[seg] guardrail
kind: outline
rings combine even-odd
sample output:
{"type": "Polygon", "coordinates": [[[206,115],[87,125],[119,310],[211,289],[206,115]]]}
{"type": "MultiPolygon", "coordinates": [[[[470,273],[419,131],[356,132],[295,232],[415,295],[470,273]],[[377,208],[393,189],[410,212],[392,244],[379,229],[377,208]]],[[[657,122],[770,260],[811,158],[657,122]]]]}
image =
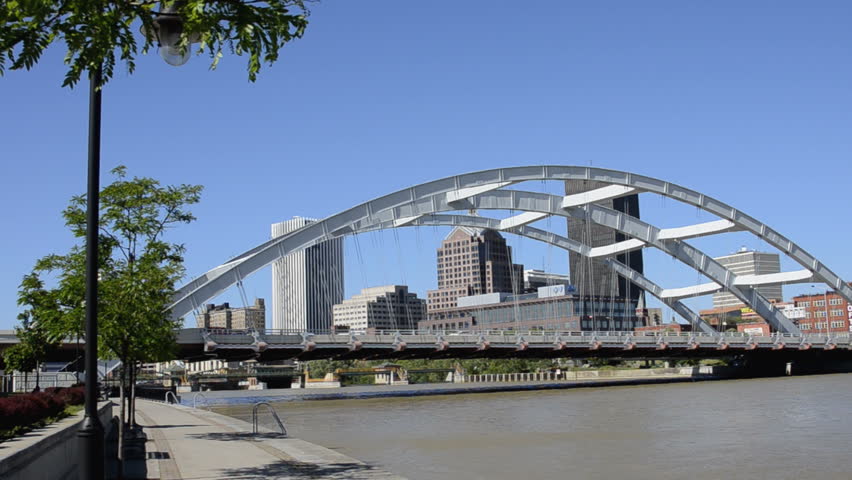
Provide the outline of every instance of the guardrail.
{"type": "Polygon", "coordinates": [[[199,397],[203,399],[204,401],[204,405],[206,410],[210,411],[211,409],[208,401],[206,397],[202,392],[196,392],[193,397],[193,408],[197,408],[197,402],[199,397]]]}
{"type": "Polygon", "coordinates": [[[177,397],[175,393],[171,391],[167,391],[165,394],[164,401],[165,403],[169,403],[180,404],[179,398],[177,397]],[[169,398],[170,394],[173,400],[171,403],[169,400],[169,398]]]}
{"type": "Polygon", "coordinates": [[[440,335],[445,336],[476,336],[480,335],[499,336],[522,336],[537,337],[551,336],[574,337],[624,337],[628,336],[683,337],[748,338],[817,338],[821,339],[830,338],[849,338],[852,333],[814,333],[798,334],[774,332],[767,335],[756,335],[744,332],[719,332],[707,333],[703,332],[627,331],[572,331],[550,330],[515,330],[493,329],[441,330],[354,330],[344,332],[328,330],[316,330],[308,332],[302,330],[272,329],[259,330],[215,329],[207,329],[203,332],[213,335],[249,335],[256,333],[267,336],[284,335],[297,335],[301,337],[323,335],[344,337],[369,335],[406,336],[440,335]]]}

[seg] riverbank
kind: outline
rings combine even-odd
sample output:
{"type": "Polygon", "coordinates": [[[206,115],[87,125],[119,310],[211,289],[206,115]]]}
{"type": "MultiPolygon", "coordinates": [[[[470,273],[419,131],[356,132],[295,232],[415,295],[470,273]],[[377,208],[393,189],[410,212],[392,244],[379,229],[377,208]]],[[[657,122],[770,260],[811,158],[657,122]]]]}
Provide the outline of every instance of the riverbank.
{"type": "Polygon", "coordinates": [[[731,378],[735,370],[724,367],[684,367],[669,369],[596,370],[573,372],[559,380],[529,381],[508,381],[525,374],[503,374],[490,376],[489,380],[475,383],[420,384],[396,385],[362,385],[328,389],[289,389],[210,391],[198,393],[181,394],[181,404],[188,406],[202,406],[252,404],[259,402],[283,402],[321,400],[360,399],[390,397],[411,397],[418,396],[546,390],[671,383],[716,380],[731,378]],[[507,381],[492,381],[502,379],[507,381]]]}

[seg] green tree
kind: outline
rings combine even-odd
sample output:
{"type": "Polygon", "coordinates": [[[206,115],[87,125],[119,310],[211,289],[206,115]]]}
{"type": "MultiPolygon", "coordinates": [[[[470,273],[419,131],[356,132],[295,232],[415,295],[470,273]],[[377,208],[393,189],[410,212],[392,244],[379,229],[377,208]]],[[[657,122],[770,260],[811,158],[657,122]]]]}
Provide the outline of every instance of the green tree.
{"type": "MultiPolygon", "coordinates": [[[[163,235],[175,225],[191,223],[195,218],[187,207],[199,201],[202,187],[193,185],[163,186],[156,180],[145,177],[128,179],[124,166],[111,170],[116,179],[102,190],[100,196],[99,261],[98,349],[100,357],[120,359],[122,365],[120,377],[122,434],[126,418],[134,424],[134,400],[132,394],[128,405],[125,401],[127,387],[133,385],[133,377],[138,363],[163,361],[171,358],[176,347],[174,332],[180,326],[167,309],[173,295],[176,282],[183,276],[184,245],[166,242],[163,235]],[[129,416],[124,415],[126,405],[129,416]]],[[[84,334],[85,262],[85,245],[77,244],[65,255],[48,255],[37,262],[31,283],[40,287],[43,276],[52,275],[56,276],[56,287],[44,293],[50,302],[44,301],[30,309],[41,314],[40,324],[52,339],[84,334]]],[[[75,196],[63,213],[67,225],[75,237],[84,240],[86,233],[86,196],[75,196]]]]}
{"type": "Polygon", "coordinates": [[[137,54],[146,53],[154,44],[153,35],[140,35],[138,31],[155,32],[154,19],[159,14],[173,12],[183,20],[180,36],[180,49],[187,49],[191,39],[199,41],[199,53],[206,52],[211,57],[211,69],[215,69],[225,50],[238,55],[248,54],[248,78],[254,82],[263,62],[271,64],[278,59],[280,49],[287,43],[302,36],[308,24],[306,0],[165,0],[8,0],[0,4],[0,75],[7,67],[13,70],[33,67],[52,43],[63,40],[67,49],[65,63],[69,66],[62,86],[74,86],[85,70],[91,72],[102,66],[103,72],[102,84],[112,77],[117,61],[124,62],[129,72],[134,72],[137,54]]]}
{"type": "Polygon", "coordinates": [[[17,316],[21,326],[15,327],[15,332],[20,343],[4,351],[4,362],[8,370],[24,372],[26,381],[28,372],[35,370],[36,374],[36,389],[40,388],[39,381],[40,364],[45,360],[50,351],[56,346],[57,338],[51,335],[47,326],[57,313],[55,293],[47,290],[39,277],[32,273],[24,276],[19,289],[18,305],[28,307],[17,316]]]}

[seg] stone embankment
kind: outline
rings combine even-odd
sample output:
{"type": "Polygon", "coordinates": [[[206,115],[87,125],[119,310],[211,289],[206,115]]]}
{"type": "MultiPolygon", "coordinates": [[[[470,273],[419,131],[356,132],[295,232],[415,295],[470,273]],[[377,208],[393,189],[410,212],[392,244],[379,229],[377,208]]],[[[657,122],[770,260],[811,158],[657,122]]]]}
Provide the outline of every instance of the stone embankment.
{"type": "Polygon", "coordinates": [[[596,370],[579,370],[537,373],[517,373],[470,375],[461,375],[457,377],[456,383],[522,382],[576,381],[581,380],[614,379],[667,378],[684,378],[693,379],[718,377],[728,370],[722,367],[701,366],[699,367],[661,368],[649,369],[618,369],[596,370]]]}
{"type": "Polygon", "coordinates": [[[362,398],[397,397],[541,390],[668,383],[723,379],[733,376],[736,370],[728,367],[683,367],[664,369],[586,370],[562,372],[558,377],[555,373],[547,374],[500,374],[457,377],[457,383],[390,385],[362,385],[323,389],[289,389],[213,391],[189,393],[181,395],[181,403],[188,406],[199,405],[220,405],[253,404],[257,402],[282,402],[308,400],[328,400],[362,398]]]}

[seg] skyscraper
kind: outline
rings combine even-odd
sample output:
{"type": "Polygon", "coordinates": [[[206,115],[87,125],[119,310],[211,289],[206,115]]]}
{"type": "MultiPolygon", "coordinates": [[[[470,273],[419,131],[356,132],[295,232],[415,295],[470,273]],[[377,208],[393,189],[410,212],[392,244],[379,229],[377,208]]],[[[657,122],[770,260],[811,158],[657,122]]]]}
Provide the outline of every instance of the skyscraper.
{"type": "MultiPolygon", "coordinates": [[[[718,262],[736,275],[758,275],[780,273],[780,256],[776,253],[766,253],[748,250],[744,247],[739,251],[730,255],[714,258],[718,262]]],[[[728,291],[713,294],[713,308],[738,306],[744,303],[728,291]]],[[[782,285],[756,286],[755,290],[767,299],[783,300],[782,285]]]]}
{"type": "Polygon", "coordinates": [[[460,297],[494,292],[517,293],[523,292],[523,266],[512,263],[511,247],[506,244],[506,240],[497,231],[460,227],[456,227],[445,238],[437,252],[437,271],[438,289],[428,292],[427,312],[431,315],[434,311],[457,307],[456,299],[460,297]]]}
{"type": "MultiPolygon", "coordinates": [[[[343,239],[337,238],[290,254],[274,262],[272,268],[272,307],[273,311],[272,328],[305,331],[319,331],[331,329],[333,314],[333,305],[342,301],[344,296],[343,278],[343,239]]],[[[289,220],[271,225],[271,233],[273,238],[285,235],[317,220],[307,218],[295,217],[289,220]]]]}
{"type": "MultiPolygon", "coordinates": [[[[643,291],[637,286],[626,281],[605,264],[603,259],[590,259],[570,251],[569,256],[570,280],[581,295],[604,296],[626,298],[637,301],[643,291]]],[[[568,237],[592,247],[604,246],[626,240],[627,236],[605,226],[586,221],[582,219],[568,218],[568,237]]],[[[613,199],[601,201],[595,204],[640,218],[638,193],[613,199]]],[[[567,195],[582,193],[607,186],[607,184],[594,181],[578,180],[565,181],[565,191],[567,195]]],[[[617,255],[615,260],[643,274],[643,257],[641,249],[617,255]]]]}

